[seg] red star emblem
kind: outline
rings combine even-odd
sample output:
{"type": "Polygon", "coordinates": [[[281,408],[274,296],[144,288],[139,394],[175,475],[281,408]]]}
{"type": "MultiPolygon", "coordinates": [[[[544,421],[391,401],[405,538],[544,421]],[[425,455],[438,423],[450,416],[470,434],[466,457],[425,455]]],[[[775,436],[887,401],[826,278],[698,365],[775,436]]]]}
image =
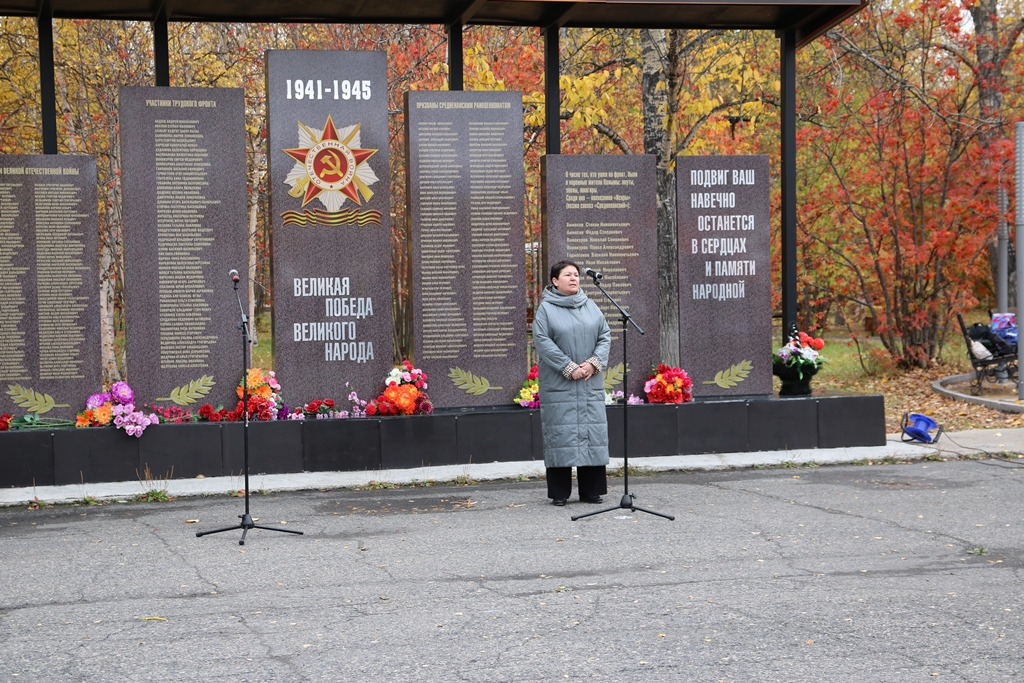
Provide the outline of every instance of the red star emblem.
{"type": "Polygon", "coordinates": [[[379,150],[374,149],[352,148],[348,146],[359,130],[358,124],[345,139],[341,140],[331,117],[329,115],[319,140],[312,147],[287,149],[282,150],[305,167],[308,180],[302,202],[303,207],[326,190],[337,190],[352,200],[360,206],[362,202],[358,186],[354,182],[357,168],[379,150]]]}

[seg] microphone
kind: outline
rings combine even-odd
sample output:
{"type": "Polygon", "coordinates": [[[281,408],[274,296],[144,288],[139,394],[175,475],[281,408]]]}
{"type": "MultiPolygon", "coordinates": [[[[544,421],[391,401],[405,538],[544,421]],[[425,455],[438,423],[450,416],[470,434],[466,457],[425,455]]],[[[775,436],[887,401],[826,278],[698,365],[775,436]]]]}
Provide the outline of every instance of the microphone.
{"type": "Polygon", "coordinates": [[[602,273],[596,271],[591,268],[585,268],[584,273],[585,275],[599,281],[603,277],[602,273]]]}
{"type": "MultiPolygon", "coordinates": [[[[241,278],[239,273],[236,269],[229,270],[229,276],[231,280],[234,284],[238,284],[241,278]]],[[[267,289],[258,281],[254,279],[247,276],[247,280],[267,293],[267,289]]]]}

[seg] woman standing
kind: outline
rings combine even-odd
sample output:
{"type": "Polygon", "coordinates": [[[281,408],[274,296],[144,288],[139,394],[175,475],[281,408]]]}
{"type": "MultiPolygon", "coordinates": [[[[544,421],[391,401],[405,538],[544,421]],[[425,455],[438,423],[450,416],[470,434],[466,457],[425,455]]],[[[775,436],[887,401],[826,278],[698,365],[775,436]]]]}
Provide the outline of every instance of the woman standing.
{"type": "Polygon", "coordinates": [[[538,353],[540,407],[549,499],[557,506],[565,505],[571,493],[573,466],[577,467],[578,490],[582,502],[602,503],[601,495],[607,493],[606,467],[609,461],[607,423],[603,371],[607,364],[611,340],[610,329],[598,306],[581,290],[579,268],[574,262],[563,260],[551,267],[550,285],[545,288],[533,321],[533,341],[538,353]]]}

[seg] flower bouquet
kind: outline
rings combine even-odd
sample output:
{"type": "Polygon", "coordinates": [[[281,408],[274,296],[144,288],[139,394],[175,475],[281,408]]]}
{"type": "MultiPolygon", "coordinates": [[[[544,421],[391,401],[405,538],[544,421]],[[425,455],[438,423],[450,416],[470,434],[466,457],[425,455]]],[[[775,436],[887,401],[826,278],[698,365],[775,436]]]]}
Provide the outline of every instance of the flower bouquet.
{"type": "Polygon", "coordinates": [[[288,415],[288,419],[297,420],[331,419],[341,417],[341,411],[336,410],[336,405],[334,399],[316,399],[296,409],[288,415]]]}
{"type": "Polygon", "coordinates": [[[692,401],[692,380],[685,371],[677,367],[670,367],[663,363],[657,366],[644,385],[644,389],[648,403],[682,403],[692,401]]]}
{"type": "MultiPolygon", "coordinates": [[[[239,384],[236,392],[239,398],[243,398],[243,381],[248,394],[248,418],[263,421],[287,418],[288,410],[281,395],[281,385],[277,382],[274,371],[265,372],[258,368],[250,368],[245,378],[239,384]]],[[[243,419],[245,415],[242,402],[240,399],[235,410],[228,412],[225,418],[230,421],[237,421],[243,419]]]]}
{"type": "Polygon", "coordinates": [[[159,423],[159,417],[153,413],[147,414],[141,410],[136,410],[134,403],[134,393],[128,383],[121,381],[113,384],[108,392],[94,394],[87,399],[86,409],[76,416],[76,427],[106,426],[113,423],[116,428],[122,429],[131,436],[140,437],[148,425],[159,423]]]}
{"type": "Polygon", "coordinates": [[[538,380],[539,370],[537,365],[533,365],[530,370],[525,381],[524,381],[519,393],[513,400],[513,402],[525,408],[532,409],[538,409],[540,405],[539,389],[538,380]]]}
{"type": "Polygon", "coordinates": [[[385,391],[365,406],[366,416],[383,415],[402,415],[429,414],[433,412],[433,406],[425,391],[427,387],[427,374],[414,366],[409,360],[403,360],[401,366],[394,368],[385,379],[385,391]]]}
{"type": "Polygon", "coordinates": [[[788,342],[779,349],[773,356],[773,373],[781,378],[794,376],[799,380],[804,380],[806,375],[808,379],[815,374],[826,361],[819,353],[824,347],[823,339],[813,337],[794,328],[790,333],[788,342]]]}

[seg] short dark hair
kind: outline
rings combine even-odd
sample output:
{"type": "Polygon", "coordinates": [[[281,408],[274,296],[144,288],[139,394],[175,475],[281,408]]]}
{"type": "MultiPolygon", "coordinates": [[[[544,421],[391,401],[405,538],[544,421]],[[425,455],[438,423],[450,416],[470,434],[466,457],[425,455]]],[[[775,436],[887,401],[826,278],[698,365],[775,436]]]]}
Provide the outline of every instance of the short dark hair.
{"type": "Polygon", "coordinates": [[[576,268],[578,274],[582,272],[578,265],[574,262],[570,260],[562,260],[551,267],[549,279],[557,279],[560,275],[561,271],[570,266],[576,268]]]}

